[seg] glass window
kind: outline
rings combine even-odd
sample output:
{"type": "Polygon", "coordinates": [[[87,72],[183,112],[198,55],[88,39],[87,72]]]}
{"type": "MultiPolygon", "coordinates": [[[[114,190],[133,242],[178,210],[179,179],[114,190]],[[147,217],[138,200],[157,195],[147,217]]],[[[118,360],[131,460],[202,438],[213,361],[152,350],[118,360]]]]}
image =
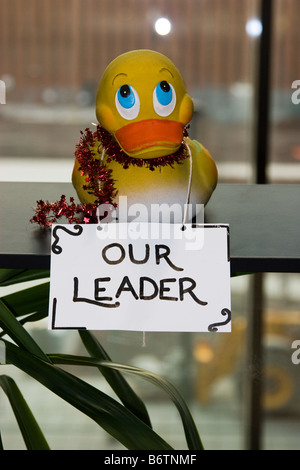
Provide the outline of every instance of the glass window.
{"type": "Polygon", "coordinates": [[[251,173],[252,108],[254,79],[254,54],[257,33],[249,21],[256,17],[256,0],[185,0],[184,9],[180,0],[100,0],[90,0],[70,2],[65,0],[42,0],[42,5],[36,0],[1,0],[1,64],[0,77],[6,87],[6,105],[0,109],[1,129],[0,146],[2,166],[2,179],[39,179],[38,167],[42,167],[42,177],[69,181],[75,144],[79,137],[79,131],[95,122],[95,95],[101,75],[110,61],[120,54],[131,49],[149,48],[164,53],[174,61],[184,77],[189,92],[194,99],[195,111],[190,130],[191,136],[198,139],[208,148],[218,164],[221,181],[247,182],[251,173]],[[169,29],[164,30],[157,28],[160,19],[165,19],[169,29]],[[43,168],[48,167],[47,176],[43,168]]]}
{"type": "Polygon", "coordinates": [[[292,0],[278,0],[274,2],[273,15],[272,56],[270,75],[271,102],[270,107],[270,149],[268,173],[269,181],[273,183],[300,183],[300,136],[299,131],[300,127],[300,94],[299,90],[300,64],[298,58],[298,47],[300,36],[297,20],[300,13],[300,5],[292,0]]]}
{"type": "MultiPolygon", "coordinates": [[[[264,417],[262,431],[263,447],[268,449],[299,448],[299,372],[299,366],[292,359],[293,351],[297,356],[297,350],[292,348],[293,343],[300,338],[299,321],[299,303],[298,288],[300,280],[299,274],[269,274],[265,275],[264,284],[264,325],[263,358],[265,375],[263,381],[263,399],[264,417]],[[288,443],[282,441],[279,437],[284,435],[285,428],[288,443]]],[[[300,39],[299,29],[297,25],[297,19],[300,13],[300,5],[292,0],[275,0],[273,4],[273,14],[271,48],[270,87],[270,121],[269,154],[267,169],[267,178],[270,183],[276,184],[300,184],[300,96],[299,87],[300,67],[297,50],[300,39]]]]}

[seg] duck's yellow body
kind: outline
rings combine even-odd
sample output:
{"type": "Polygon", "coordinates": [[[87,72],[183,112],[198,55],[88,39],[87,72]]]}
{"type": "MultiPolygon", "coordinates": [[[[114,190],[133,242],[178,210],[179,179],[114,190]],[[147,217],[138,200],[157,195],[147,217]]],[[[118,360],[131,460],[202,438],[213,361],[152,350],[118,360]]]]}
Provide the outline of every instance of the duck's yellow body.
{"type": "MultiPolygon", "coordinates": [[[[184,204],[188,202],[194,204],[206,204],[216,186],[218,177],[215,163],[207,150],[199,143],[183,136],[184,126],[191,120],[193,113],[193,103],[187,92],[182,78],[178,70],[168,58],[154,51],[141,50],[125,53],[114,60],[107,68],[101,80],[97,94],[96,113],[98,121],[113,137],[128,156],[135,158],[150,159],[174,154],[183,144],[188,147],[187,152],[188,156],[180,163],[158,167],[151,171],[145,166],[130,165],[126,170],[119,162],[111,158],[108,163],[104,148],[102,163],[111,170],[118,194],[115,202],[118,203],[118,197],[126,195],[128,206],[136,203],[145,204],[149,209],[152,204],[184,204]],[[186,201],[191,177],[190,200],[186,201]]],[[[75,160],[72,182],[82,203],[95,203],[95,197],[84,190],[85,176],[78,171],[79,163],[75,160]]],[[[102,152],[101,143],[95,153],[99,159],[102,152]]]]}

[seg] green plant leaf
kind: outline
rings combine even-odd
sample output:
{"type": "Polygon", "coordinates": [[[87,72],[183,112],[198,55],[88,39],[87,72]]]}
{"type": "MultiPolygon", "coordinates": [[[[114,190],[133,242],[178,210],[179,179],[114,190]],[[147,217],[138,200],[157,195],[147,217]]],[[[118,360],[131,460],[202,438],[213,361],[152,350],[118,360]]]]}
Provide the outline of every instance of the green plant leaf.
{"type": "Polygon", "coordinates": [[[49,359],[39,346],[25,329],[19,322],[15,317],[13,313],[9,309],[0,298],[0,326],[6,334],[8,334],[12,340],[22,348],[37,356],[46,361],[49,362],[49,359]]]}
{"type": "Polygon", "coordinates": [[[46,310],[47,311],[36,312],[30,315],[28,315],[24,318],[18,321],[23,325],[30,322],[36,322],[41,320],[48,316],[48,311],[46,310]]]}
{"type": "Polygon", "coordinates": [[[8,397],[17,421],[26,446],[28,450],[50,450],[49,446],[37,422],[23,396],[15,382],[12,378],[2,374],[0,377],[0,385],[8,397]]]}
{"type": "Polygon", "coordinates": [[[170,396],[178,410],[181,417],[189,450],[203,450],[204,448],[200,438],[192,416],[185,402],[175,387],[165,379],[154,373],[137,367],[105,361],[100,361],[94,358],[61,354],[50,354],[49,356],[53,362],[57,364],[82,365],[91,365],[111,368],[126,373],[141,377],[159,387],[170,396]]]}
{"type": "Polygon", "coordinates": [[[19,283],[25,282],[47,278],[51,275],[49,270],[27,269],[0,269],[0,286],[7,286],[19,283]]]}
{"type": "MultiPolygon", "coordinates": [[[[125,406],[149,426],[151,427],[151,424],[149,416],[143,401],[136,394],[121,374],[116,370],[101,366],[97,367],[116,394],[125,406]]],[[[99,360],[112,361],[102,346],[90,332],[86,330],[79,330],[79,334],[83,342],[83,343],[90,355],[99,360]]]]}
{"type": "Polygon", "coordinates": [[[15,283],[12,281],[14,277],[16,277],[28,270],[20,269],[0,269],[0,286],[10,285],[10,283],[15,283]]]}
{"type": "Polygon", "coordinates": [[[11,363],[25,372],[72,405],[94,420],[95,422],[127,448],[131,450],[172,450],[172,447],[149,427],[126,408],[116,401],[99,390],[68,372],[57,367],[49,362],[46,362],[9,342],[4,340],[6,347],[6,359],[7,363],[11,363]]]}
{"type": "MultiPolygon", "coordinates": [[[[48,315],[48,311],[43,311],[39,312],[36,312],[30,315],[28,315],[24,318],[20,320],[19,319],[19,323],[22,325],[25,325],[26,323],[35,322],[39,321],[44,318],[48,315]]],[[[1,331],[3,332],[0,332],[0,340],[4,335],[5,337],[6,332],[5,331],[1,331]]]]}
{"type": "Polygon", "coordinates": [[[44,311],[48,313],[49,294],[50,282],[45,283],[39,284],[7,295],[2,297],[1,296],[1,300],[13,314],[17,317],[27,315],[32,313],[44,311]]]}

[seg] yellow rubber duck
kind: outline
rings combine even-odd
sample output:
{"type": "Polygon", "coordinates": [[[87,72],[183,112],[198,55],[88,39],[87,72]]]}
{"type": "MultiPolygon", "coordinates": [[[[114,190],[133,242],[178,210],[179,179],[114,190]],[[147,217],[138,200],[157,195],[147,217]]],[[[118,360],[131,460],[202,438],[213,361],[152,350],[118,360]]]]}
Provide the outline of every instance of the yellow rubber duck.
{"type": "MultiPolygon", "coordinates": [[[[128,206],[137,203],[143,204],[150,210],[152,204],[179,204],[183,207],[187,202],[193,205],[207,203],[217,184],[218,175],[215,163],[208,151],[199,142],[183,136],[185,127],[192,119],[193,111],[193,101],[187,93],[182,76],[170,59],[160,53],[149,50],[136,50],[122,54],[110,63],[106,69],[99,84],[96,101],[96,115],[99,123],[113,138],[127,155],[133,159],[143,159],[143,162],[148,162],[152,159],[166,159],[183,148],[186,156],[180,163],[175,162],[165,165],[159,165],[150,171],[147,165],[129,165],[125,167],[113,158],[108,158],[102,143],[98,141],[93,149],[95,158],[100,159],[105,166],[111,170],[117,191],[116,204],[121,196],[126,196],[128,206]]],[[[75,159],[72,181],[81,203],[95,203],[95,197],[84,188],[86,176],[79,171],[79,161],[75,159]]]]}

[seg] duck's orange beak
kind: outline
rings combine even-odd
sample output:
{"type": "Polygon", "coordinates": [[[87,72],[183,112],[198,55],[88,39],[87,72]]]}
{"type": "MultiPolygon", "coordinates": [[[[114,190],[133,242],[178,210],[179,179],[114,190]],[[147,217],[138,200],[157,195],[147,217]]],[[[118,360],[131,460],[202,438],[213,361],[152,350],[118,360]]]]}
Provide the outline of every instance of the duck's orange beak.
{"type": "Polygon", "coordinates": [[[126,153],[135,154],[151,147],[158,146],[168,147],[171,149],[175,149],[180,146],[183,138],[183,124],[177,121],[154,119],[149,119],[131,123],[124,126],[116,131],[115,136],[121,146],[126,153]]]}

